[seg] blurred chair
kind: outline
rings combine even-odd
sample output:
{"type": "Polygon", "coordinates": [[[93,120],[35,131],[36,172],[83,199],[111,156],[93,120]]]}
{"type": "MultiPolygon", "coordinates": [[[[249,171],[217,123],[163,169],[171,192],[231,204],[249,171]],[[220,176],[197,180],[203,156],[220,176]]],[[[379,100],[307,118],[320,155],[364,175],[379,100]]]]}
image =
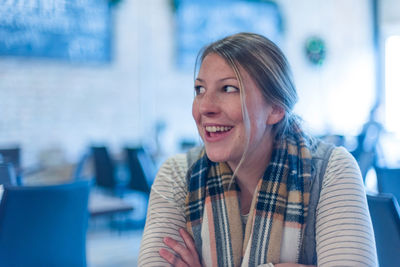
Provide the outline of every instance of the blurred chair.
{"type": "Polygon", "coordinates": [[[5,186],[0,207],[0,265],[5,267],[12,266],[86,266],[86,233],[88,221],[88,208],[89,182],[81,181],[69,184],[46,186],[5,186]]]}
{"type": "Polygon", "coordinates": [[[380,137],[383,130],[382,124],[375,120],[376,112],[379,106],[374,106],[370,112],[370,116],[367,122],[363,126],[361,131],[357,137],[357,146],[351,153],[357,161],[363,178],[364,182],[367,174],[370,169],[377,165],[378,160],[380,152],[380,137]]]}
{"type": "Polygon", "coordinates": [[[17,184],[14,167],[13,167],[11,163],[6,163],[1,161],[1,158],[0,160],[0,185],[15,185],[17,184]]]}
{"type": "Polygon", "coordinates": [[[3,162],[7,163],[11,163],[14,170],[16,182],[20,185],[21,184],[22,184],[21,178],[22,179],[21,155],[21,151],[20,147],[16,146],[17,147],[4,148],[0,148],[0,155],[2,156],[3,162]]]}
{"type": "Polygon", "coordinates": [[[377,159],[377,157],[375,151],[371,151],[355,150],[356,151],[351,151],[351,153],[354,157],[356,160],[360,168],[361,175],[364,182],[365,184],[365,181],[368,171],[375,166],[377,159]]]}
{"type": "Polygon", "coordinates": [[[398,168],[393,168],[377,167],[376,165],[375,169],[377,178],[377,182],[378,192],[383,193],[390,193],[394,195],[399,202],[400,198],[400,169],[398,168]]]}
{"type": "Polygon", "coordinates": [[[155,167],[151,157],[145,150],[143,147],[125,147],[125,154],[127,165],[129,170],[130,178],[128,185],[129,189],[140,191],[149,194],[150,192],[150,187],[149,182],[154,180],[155,172],[155,167]]]}
{"type": "Polygon", "coordinates": [[[373,225],[377,250],[378,259],[380,267],[387,267],[398,266],[400,261],[400,210],[396,200],[391,194],[380,194],[378,195],[367,195],[367,199],[373,225]]]}
{"type": "Polygon", "coordinates": [[[9,148],[0,148],[0,154],[2,155],[4,163],[5,162],[9,162],[13,164],[15,168],[20,168],[21,164],[20,157],[20,148],[18,147],[13,147],[9,148]]]}
{"type": "Polygon", "coordinates": [[[154,179],[155,173],[155,165],[151,156],[142,145],[135,147],[124,147],[125,159],[129,175],[129,180],[127,187],[129,193],[123,198],[134,206],[134,211],[128,220],[126,220],[125,225],[127,229],[140,229],[144,227],[146,218],[147,205],[151,188],[151,183],[154,179]]]}
{"type": "Polygon", "coordinates": [[[73,174],[72,180],[78,180],[87,179],[91,180],[92,178],[93,177],[88,177],[88,175],[89,174],[85,173],[85,169],[88,164],[91,154],[89,151],[87,151],[83,153],[76,164],[73,174]]]}
{"type": "Polygon", "coordinates": [[[114,194],[123,196],[124,186],[120,180],[117,176],[117,169],[112,158],[109,153],[107,147],[103,146],[91,146],[91,153],[93,158],[95,179],[97,186],[103,189],[105,189],[114,194]]]}

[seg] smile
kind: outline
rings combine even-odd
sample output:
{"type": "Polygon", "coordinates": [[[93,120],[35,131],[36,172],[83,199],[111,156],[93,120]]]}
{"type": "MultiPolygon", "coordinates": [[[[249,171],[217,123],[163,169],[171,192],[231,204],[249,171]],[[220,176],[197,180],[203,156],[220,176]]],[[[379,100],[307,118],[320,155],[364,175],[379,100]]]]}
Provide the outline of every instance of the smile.
{"type": "Polygon", "coordinates": [[[234,127],[226,126],[206,126],[205,128],[207,132],[211,133],[222,132],[226,132],[232,129],[234,127]]]}
{"type": "Polygon", "coordinates": [[[205,129],[205,137],[204,135],[205,140],[203,141],[212,142],[216,142],[224,140],[225,138],[231,134],[231,130],[235,127],[231,126],[225,126],[219,125],[221,126],[213,125],[209,125],[204,127],[205,129]]]}

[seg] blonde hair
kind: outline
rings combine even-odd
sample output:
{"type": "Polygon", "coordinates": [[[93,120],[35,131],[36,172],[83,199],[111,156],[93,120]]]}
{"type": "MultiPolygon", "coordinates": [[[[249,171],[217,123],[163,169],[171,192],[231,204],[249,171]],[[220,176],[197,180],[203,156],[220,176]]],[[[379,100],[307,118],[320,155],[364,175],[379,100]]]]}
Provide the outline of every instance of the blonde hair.
{"type": "Polygon", "coordinates": [[[235,171],[237,170],[244,161],[249,142],[250,124],[246,103],[246,90],[243,84],[241,75],[239,70],[239,66],[246,71],[257,85],[267,103],[284,108],[285,114],[282,120],[273,126],[273,130],[274,138],[279,138],[283,136],[285,132],[290,130],[292,122],[298,118],[293,114],[293,108],[298,99],[297,92],[293,80],[289,64],[286,58],[280,49],[271,41],[262,35],[251,33],[238,33],[224,38],[208,45],[199,52],[196,62],[196,67],[203,62],[206,56],[213,53],[222,57],[233,70],[239,82],[242,111],[243,120],[245,124],[247,138],[245,147],[245,151],[235,171]]]}

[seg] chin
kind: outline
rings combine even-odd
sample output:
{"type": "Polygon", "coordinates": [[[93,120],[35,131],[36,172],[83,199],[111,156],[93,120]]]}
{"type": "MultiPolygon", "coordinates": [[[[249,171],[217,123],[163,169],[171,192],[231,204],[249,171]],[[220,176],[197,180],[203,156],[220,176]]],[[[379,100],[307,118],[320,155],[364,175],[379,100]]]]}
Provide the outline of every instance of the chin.
{"type": "Polygon", "coordinates": [[[212,148],[205,146],[207,156],[211,161],[216,162],[225,162],[229,160],[229,153],[227,153],[226,149],[222,149],[212,148]]]}

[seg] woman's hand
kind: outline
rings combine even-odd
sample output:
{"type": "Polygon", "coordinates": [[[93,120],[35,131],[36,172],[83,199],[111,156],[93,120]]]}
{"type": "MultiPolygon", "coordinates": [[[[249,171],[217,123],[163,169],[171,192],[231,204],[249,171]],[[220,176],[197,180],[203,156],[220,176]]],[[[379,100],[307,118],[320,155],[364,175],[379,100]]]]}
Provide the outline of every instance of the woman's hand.
{"type": "Polygon", "coordinates": [[[179,232],[186,246],[186,247],[182,245],[174,239],[167,237],[164,238],[164,243],[174,251],[178,255],[175,255],[166,249],[160,249],[159,253],[164,259],[175,267],[201,267],[201,266],[198,254],[196,250],[194,241],[187,231],[184,229],[180,229],[179,232]]]}
{"type": "MultiPolygon", "coordinates": [[[[181,245],[180,243],[173,239],[169,237],[164,237],[164,243],[174,251],[176,255],[170,252],[166,249],[160,249],[159,253],[164,259],[175,267],[201,267],[199,257],[197,251],[195,247],[194,241],[187,231],[185,229],[181,228],[179,232],[186,246],[181,245]]],[[[273,265],[276,267],[317,267],[313,265],[305,265],[293,263],[281,263],[273,265]]]]}

